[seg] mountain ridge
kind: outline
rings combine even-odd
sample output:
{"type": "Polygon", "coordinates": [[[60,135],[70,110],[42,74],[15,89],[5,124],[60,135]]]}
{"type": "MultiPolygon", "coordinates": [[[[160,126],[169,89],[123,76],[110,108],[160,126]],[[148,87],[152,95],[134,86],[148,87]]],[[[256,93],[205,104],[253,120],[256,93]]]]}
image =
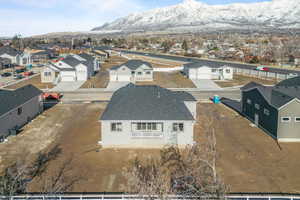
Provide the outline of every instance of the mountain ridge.
{"type": "Polygon", "coordinates": [[[118,32],[123,32],[168,31],[172,32],[189,31],[196,32],[205,30],[207,31],[223,29],[225,30],[236,29],[266,29],[279,28],[283,29],[294,28],[300,28],[300,5],[299,0],[275,0],[256,3],[238,3],[223,5],[211,5],[195,0],[186,0],[176,5],[154,9],[144,12],[131,14],[126,17],[120,18],[110,23],[106,23],[91,30],[95,32],[102,32],[104,33],[109,31],[118,32]]]}

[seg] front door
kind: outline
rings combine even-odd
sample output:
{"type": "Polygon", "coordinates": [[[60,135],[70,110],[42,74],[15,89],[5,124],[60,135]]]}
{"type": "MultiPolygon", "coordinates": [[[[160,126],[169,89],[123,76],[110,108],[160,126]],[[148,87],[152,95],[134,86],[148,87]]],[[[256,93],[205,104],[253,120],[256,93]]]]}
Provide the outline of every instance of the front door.
{"type": "Polygon", "coordinates": [[[255,125],[258,126],[259,124],[259,115],[257,114],[255,114],[255,125]]]}

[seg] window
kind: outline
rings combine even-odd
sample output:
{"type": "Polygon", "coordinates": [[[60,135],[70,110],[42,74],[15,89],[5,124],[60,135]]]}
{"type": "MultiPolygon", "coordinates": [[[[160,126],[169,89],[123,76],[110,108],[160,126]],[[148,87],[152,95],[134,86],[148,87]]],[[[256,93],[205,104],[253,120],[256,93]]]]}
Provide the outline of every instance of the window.
{"type": "Polygon", "coordinates": [[[300,117],[295,117],[295,122],[300,122],[300,117]]]}
{"type": "Polygon", "coordinates": [[[131,74],[134,75],[135,73],[135,71],[132,71],[131,74]]]}
{"type": "Polygon", "coordinates": [[[255,107],[258,111],[260,109],[260,105],[259,104],[255,104],[255,107]]]}
{"type": "Polygon", "coordinates": [[[281,122],[290,122],[291,121],[291,117],[281,117],[281,122]]]}
{"type": "Polygon", "coordinates": [[[44,76],[51,76],[51,72],[44,72],[44,76]]]}
{"type": "Polygon", "coordinates": [[[23,110],[22,111],[22,107],[19,107],[17,111],[17,114],[20,115],[21,115],[23,110]]]}
{"type": "Polygon", "coordinates": [[[132,123],[132,130],[135,131],[162,131],[162,127],[163,127],[162,123],[151,123],[141,122],[139,123],[132,123]]]}
{"type": "Polygon", "coordinates": [[[176,132],[183,132],[184,130],[184,124],[182,123],[173,123],[173,131],[176,132]]]}
{"type": "Polygon", "coordinates": [[[142,72],[138,72],[138,75],[142,75],[142,72]]]}
{"type": "Polygon", "coordinates": [[[122,130],[122,123],[111,123],[111,131],[114,132],[121,132],[122,130]]]}
{"type": "Polygon", "coordinates": [[[213,74],[214,73],[217,72],[217,69],[212,69],[213,74]]]}
{"type": "Polygon", "coordinates": [[[226,73],[231,73],[231,70],[230,69],[226,69],[226,73]]]}
{"type": "Polygon", "coordinates": [[[268,116],[270,115],[270,111],[268,109],[264,109],[264,114],[268,116]]]}
{"type": "Polygon", "coordinates": [[[146,74],[150,75],[152,73],[149,71],[147,71],[146,74]]]}
{"type": "Polygon", "coordinates": [[[251,99],[247,99],[247,104],[251,105],[252,102],[251,99]]]}

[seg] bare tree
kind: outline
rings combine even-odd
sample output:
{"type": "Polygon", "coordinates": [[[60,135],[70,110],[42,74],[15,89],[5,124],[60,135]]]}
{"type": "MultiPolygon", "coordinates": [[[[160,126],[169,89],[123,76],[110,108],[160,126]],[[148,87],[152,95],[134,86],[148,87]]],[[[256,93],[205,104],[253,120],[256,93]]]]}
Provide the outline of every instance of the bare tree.
{"type": "Polygon", "coordinates": [[[217,163],[217,154],[215,133],[212,127],[207,135],[207,139],[205,143],[201,144],[195,144],[180,150],[177,146],[169,146],[161,150],[159,159],[151,158],[142,161],[138,157],[131,161],[130,166],[124,170],[124,175],[127,180],[127,184],[123,189],[130,193],[135,193],[141,195],[145,195],[151,198],[156,195],[166,199],[168,195],[192,196],[201,199],[212,198],[219,199],[223,199],[228,188],[223,182],[217,172],[216,161],[217,163]]]}
{"type": "Polygon", "coordinates": [[[61,152],[61,150],[58,146],[54,146],[51,150],[47,152],[43,152],[39,153],[37,157],[31,162],[25,160],[21,160],[6,168],[0,176],[0,194],[7,196],[22,194],[28,192],[30,185],[33,183],[38,186],[38,191],[42,193],[53,194],[62,193],[71,190],[74,184],[81,180],[81,178],[76,176],[69,176],[72,164],[72,158],[62,161],[62,164],[58,164],[54,170],[49,170],[49,165],[50,161],[56,160],[61,152]]]}

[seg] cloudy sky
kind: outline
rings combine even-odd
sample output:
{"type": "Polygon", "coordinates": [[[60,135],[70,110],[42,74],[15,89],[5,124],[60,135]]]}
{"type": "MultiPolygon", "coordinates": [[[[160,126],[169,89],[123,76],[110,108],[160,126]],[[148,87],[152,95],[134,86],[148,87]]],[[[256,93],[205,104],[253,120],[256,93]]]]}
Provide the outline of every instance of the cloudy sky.
{"type": "MultiPolygon", "coordinates": [[[[154,8],[172,5],[182,2],[182,0],[0,0],[0,36],[12,36],[16,34],[27,36],[52,32],[71,31],[87,31],[106,22],[109,22],[119,17],[127,16],[129,13],[142,11],[154,8]]],[[[240,2],[255,2],[268,1],[266,0],[200,0],[208,4],[224,4],[240,2]]]]}

